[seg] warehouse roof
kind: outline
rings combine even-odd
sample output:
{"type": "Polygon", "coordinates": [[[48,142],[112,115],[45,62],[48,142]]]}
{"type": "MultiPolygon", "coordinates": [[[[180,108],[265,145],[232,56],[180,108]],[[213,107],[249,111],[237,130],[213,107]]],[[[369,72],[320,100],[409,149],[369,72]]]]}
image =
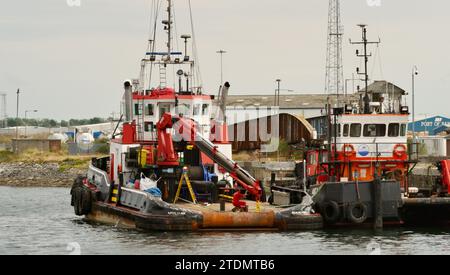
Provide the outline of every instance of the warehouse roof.
{"type": "MultiPolygon", "coordinates": [[[[316,94],[293,94],[289,95],[280,95],[280,109],[324,109],[327,102],[327,98],[330,97],[330,103],[334,105],[337,101],[336,95],[316,94]]],[[[256,107],[263,106],[275,106],[275,95],[229,95],[227,101],[227,107],[248,107],[252,106],[256,107]]]]}
{"type": "MultiPolygon", "coordinates": [[[[390,82],[386,81],[374,81],[374,83],[370,84],[368,88],[369,93],[382,94],[390,93],[394,92],[394,94],[398,94],[405,95],[406,91],[394,84],[390,82]]],[[[364,88],[360,90],[360,93],[364,93],[365,89],[364,88]]]]}

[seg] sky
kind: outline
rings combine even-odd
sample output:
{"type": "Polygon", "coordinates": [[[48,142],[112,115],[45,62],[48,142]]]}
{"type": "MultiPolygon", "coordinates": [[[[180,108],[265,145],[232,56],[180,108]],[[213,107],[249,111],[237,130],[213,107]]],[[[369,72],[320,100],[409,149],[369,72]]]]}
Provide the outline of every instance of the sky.
{"type": "MultiPolygon", "coordinates": [[[[139,62],[146,50],[149,33],[151,0],[0,0],[0,91],[8,95],[8,115],[16,117],[16,89],[21,88],[19,116],[23,117],[26,110],[38,109],[38,113],[28,115],[37,118],[67,119],[71,118],[108,117],[113,112],[118,112],[124,79],[138,78],[140,67],[139,62]]],[[[216,94],[220,83],[220,58],[216,51],[224,48],[224,76],[232,85],[231,94],[273,94],[276,79],[282,79],[282,88],[293,90],[297,93],[324,93],[325,77],[328,0],[191,0],[204,89],[207,93],[216,94]]],[[[344,31],[344,77],[350,79],[361,62],[355,55],[356,47],[349,44],[349,39],[357,40],[361,38],[360,23],[368,24],[369,39],[383,41],[379,48],[372,47],[373,56],[368,69],[372,79],[386,79],[410,92],[412,68],[415,64],[420,71],[416,79],[416,115],[439,115],[450,116],[450,67],[450,55],[446,46],[450,44],[448,33],[450,2],[446,0],[341,0],[344,31]]],[[[187,0],[175,0],[178,33],[189,33],[187,0]]]]}

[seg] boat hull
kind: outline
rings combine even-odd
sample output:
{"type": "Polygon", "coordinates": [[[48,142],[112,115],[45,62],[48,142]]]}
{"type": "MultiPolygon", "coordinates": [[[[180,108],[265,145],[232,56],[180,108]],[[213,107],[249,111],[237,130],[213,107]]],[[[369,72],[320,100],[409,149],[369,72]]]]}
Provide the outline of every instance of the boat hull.
{"type": "Polygon", "coordinates": [[[156,214],[148,213],[144,214],[129,208],[101,202],[95,202],[92,207],[91,212],[84,216],[87,220],[100,223],[112,225],[123,228],[144,230],[149,231],[257,231],[263,230],[272,231],[311,230],[323,229],[323,222],[320,215],[308,215],[286,211],[275,212],[270,210],[259,213],[253,212],[240,213],[226,212],[219,212],[207,210],[192,214],[192,210],[180,208],[177,212],[169,212],[165,214],[156,214]]]}

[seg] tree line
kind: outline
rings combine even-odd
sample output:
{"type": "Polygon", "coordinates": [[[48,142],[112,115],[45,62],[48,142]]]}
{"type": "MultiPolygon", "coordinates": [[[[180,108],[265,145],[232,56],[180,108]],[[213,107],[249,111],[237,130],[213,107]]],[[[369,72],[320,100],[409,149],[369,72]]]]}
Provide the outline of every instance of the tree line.
{"type": "Polygon", "coordinates": [[[7,123],[8,127],[25,126],[31,126],[51,128],[62,127],[79,126],[95,124],[104,123],[110,121],[110,119],[107,119],[95,117],[96,118],[84,119],[77,119],[63,120],[59,121],[52,119],[39,119],[9,118],[7,119],[7,123]]]}

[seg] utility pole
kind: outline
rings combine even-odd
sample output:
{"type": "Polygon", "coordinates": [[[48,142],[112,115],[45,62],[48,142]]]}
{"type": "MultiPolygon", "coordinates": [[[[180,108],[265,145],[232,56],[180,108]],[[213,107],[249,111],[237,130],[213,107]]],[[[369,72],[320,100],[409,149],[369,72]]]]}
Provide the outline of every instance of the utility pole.
{"type": "Polygon", "coordinates": [[[412,72],[412,119],[413,143],[417,142],[416,141],[415,120],[415,77],[419,74],[417,66],[414,66],[412,72]]]}
{"type": "Polygon", "coordinates": [[[368,89],[369,76],[368,73],[368,63],[369,59],[372,55],[373,54],[368,54],[367,48],[369,44],[379,44],[381,43],[380,39],[378,42],[369,42],[367,39],[367,25],[363,24],[360,24],[359,27],[361,27],[362,31],[362,41],[356,42],[352,42],[350,39],[350,43],[353,45],[363,45],[363,54],[360,54],[359,50],[356,51],[356,55],[359,57],[363,57],[364,59],[364,65],[365,67],[364,72],[360,72],[360,68],[357,68],[356,72],[357,70],[358,75],[364,75],[365,87],[364,105],[362,109],[364,110],[364,114],[369,114],[370,112],[370,106],[369,106],[371,99],[369,96],[368,89]]]}
{"type": "Polygon", "coordinates": [[[16,139],[20,138],[19,137],[18,122],[19,124],[19,103],[20,89],[17,89],[17,100],[16,117],[16,139]]]}
{"type": "Polygon", "coordinates": [[[278,86],[277,85],[277,89],[275,95],[275,106],[276,106],[280,107],[280,103],[279,99],[280,99],[281,81],[282,81],[281,79],[277,79],[276,81],[278,86]]]}
{"type": "Polygon", "coordinates": [[[5,93],[1,93],[0,96],[1,97],[0,114],[1,123],[0,127],[5,128],[6,128],[8,123],[7,122],[7,94],[5,93]]]}
{"type": "Polygon", "coordinates": [[[326,73],[326,80],[325,91],[327,95],[335,94],[339,99],[339,94],[343,94],[343,67],[342,48],[343,28],[341,20],[340,0],[329,0],[328,29],[327,50],[326,73]]]}
{"type": "Polygon", "coordinates": [[[228,52],[224,50],[220,50],[216,52],[216,53],[220,54],[221,62],[220,60],[221,68],[221,80],[220,85],[223,85],[224,84],[223,75],[223,54],[225,54],[228,52]]]}

